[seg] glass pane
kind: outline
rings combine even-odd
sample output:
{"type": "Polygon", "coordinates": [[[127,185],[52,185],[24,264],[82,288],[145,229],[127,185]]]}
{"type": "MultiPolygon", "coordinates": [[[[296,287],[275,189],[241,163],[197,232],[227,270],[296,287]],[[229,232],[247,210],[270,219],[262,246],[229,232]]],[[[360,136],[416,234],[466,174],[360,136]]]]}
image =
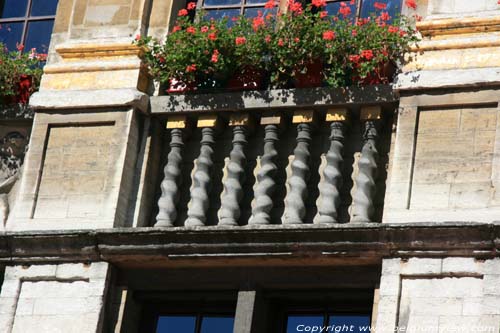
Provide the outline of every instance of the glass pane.
{"type": "MultiPolygon", "coordinates": [[[[329,2],[331,3],[327,3],[326,10],[328,13],[328,15],[337,15],[341,6],[340,7],[340,2],[329,2]]],[[[351,12],[349,16],[347,17],[351,18],[355,18],[357,13],[356,4],[350,4],[350,1],[345,1],[344,3],[350,8],[351,12]]]]}
{"type": "Polygon", "coordinates": [[[213,19],[217,20],[226,17],[228,18],[229,25],[231,25],[231,18],[240,16],[240,9],[221,9],[219,10],[207,10],[206,13],[206,19],[208,20],[213,18],[213,19]]]}
{"type": "Polygon", "coordinates": [[[28,0],[0,0],[0,18],[22,17],[26,16],[27,10],[27,6],[28,0]]]}
{"type": "Polygon", "coordinates": [[[246,4],[264,4],[268,1],[266,0],[246,0],[246,4]]]}
{"type": "Polygon", "coordinates": [[[232,333],[234,324],[234,317],[210,317],[206,316],[202,318],[201,329],[201,333],[232,333]]]}
{"type": "Polygon", "coordinates": [[[361,11],[361,17],[369,17],[371,13],[380,13],[380,10],[375,9],[374,4],[376,2],[385,4],[388,7],[383,11],[387,11],[391,17],[395,18],[394,17],[401,12],[401,4],[402,0],[363,0],[361,11]]]}
{"type": "Polygon", "coordinates": [[[47,53],[48,51],[54,20],[44,20],[42,21],[33,21],[28,23],[28,28],[26,37],[25,48],[26,50],[30,50],[35,47],[38,53],[47,53]]]}
{"type": "Polygon", "coordinates": [[[336,315],[332,315],[329,317],[329,321],[328,325],[333,326],[332,331],[334,332],[343,330],[344,331],[352,332],[357,333],[366,332],[370,332],[370,316],[367,315],[363,316],[356,316],[336,315]]]}
{"type": "Polygon", "coordinates": [[[323,315],[319,314],[313,314],[309,315],[289,315],[287,319],[287,328],[286,333],[306,332],[311,331],[310,327],[315,326],[321,327],[324,326],[324,319],[323,315]]]}
{"type": "Polygon", "coordinates": [[[158,320],[157,328],[155,333],[195,333],[196,320],[196,316],[160,316],[158,320]]]}
{"type": "Polygon", "coordinates": [[[250,18],[257,17],[258,15],[258,11],[260,11],[262,12],[264,17],[269,13],[276,14],[277,10],[277,8],[269,9],[267,9],[263,7],[257,7],[255,8],[249,8],[245,9],[244,14],[245,16],[250,18]]]}
{"type": "Polygon", "coordinates": [[[204,3],[205,6],[215,6],[232,5],[236,5],[241,4],[241,0],[205,0],[204,3]]]}
{"type": "Polygon", "coordinates": [[[16,50],[16,43],[21,43],[22,34],[24,23],[4,23],[0,25],[0,42],[4,44],[8,49],[10,51],[16,50]]]}
{"type": "Polygon", "coordinates": [[[59,0],[32,0],[31,16],[50,16],[55,15],[57,7],[58,1],[59,0]]]}

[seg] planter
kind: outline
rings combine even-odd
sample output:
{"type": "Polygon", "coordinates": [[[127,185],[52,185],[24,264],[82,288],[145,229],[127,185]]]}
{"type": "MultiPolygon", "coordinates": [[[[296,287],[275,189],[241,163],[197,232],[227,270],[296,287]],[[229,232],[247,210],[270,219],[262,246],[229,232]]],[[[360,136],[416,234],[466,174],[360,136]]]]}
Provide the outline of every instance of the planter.
{"type": "Polygon", "coordinates": [[[234,74],[232,78],[228,82],[227,89],[232,91],[247,90],[259,90],[262,88],[265,76],[264,71],[251,67],[245,67],[239,72],[234,74]]]}
{"type": "Polygon", "coordinates": [[[359,76],[353,76],[353,82],[358,82],[363,85],[385,84],[392,83],[395,74],[398,67],[391,61],[390,62],[382,63],[371,73],[367,77],[363,78],[359,78],[359,76]]]}
{"type": "Polygon", "coordinates": [[[170,79],[169,82],[169,86],[167,90],[165,91],[169,94],[182,94],[190,92],[196,91],[197,87],[197,83],[195,82],[186,82],[188,83],[175,79],[170,79]]]}
{"type": "Polygon", "coordinates": [[[296,88],[305,88],[318,87],[322,85],[323,81],[323,64],[321,60],[312,61],[305,65],[305,69],[306,69],[305,73],[299,72],[295,75],[293,82],[296,88]]]}

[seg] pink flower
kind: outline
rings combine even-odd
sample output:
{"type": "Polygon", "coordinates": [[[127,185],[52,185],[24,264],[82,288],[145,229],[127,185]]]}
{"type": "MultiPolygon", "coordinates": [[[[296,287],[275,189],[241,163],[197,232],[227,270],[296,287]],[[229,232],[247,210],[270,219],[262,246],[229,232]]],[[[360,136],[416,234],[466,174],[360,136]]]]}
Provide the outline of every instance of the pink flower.
{"type": "Polygon", "coordinates": [[[284,43],[282,39],[280,38],[278,41],[278,46],[284,46],[284,43]]]}
{"type": "Polygon", "coordinates": [[[326,0],[312,0],[312,5],[316,7],[321,7],[326,6],[326,0]]]}
{"type": "Polygon", "coordinates": [[[270,35],[266,35],[265,40],[266,43],[270,43],[271,41],[271,36],[270,35]]]}
{"type": "Polygon", "coordinates": [[[332,41],[331,40],[335,39],[335,32],[330,30],[323,32],[323,39],[326,40],[332,41]]]}
{"type": "Polygon", "coordinates": [[[16,43],[16,47],[18,51],[23,51],[24,49],[24,45],[22,44],[16,43]]]}
{"type": "Polygon", "coordinates": [[[397,33],[399,32],[399,28],[394,26],[389,26],[388,28],[388,32],[391,33],[397,33]]]}
{"type": "Polygon", "coordinates": [[[387,5],[385,3],[375,2],[374,4],[374,8],[379,9],[377,10],[382,10],[386,9],[387,5]]]}
{"type": "Polygon", "coordinates": [[[388,13],[389,12],[382,12],[380,15],[380,19],[384,21],[389,21],[391,17],[390,16],[388,13]]]}
{"type": "Polygon", "coordinates": [[[320,18],[325,18],[328,14],[328,12],[326,11],[321,11],[320,14],[320,18]]]}
{"type": "Polygon", "coordinates": [[[294,41],[296,43],[300,42],[300,40],[297,36],[296,38],[295,36],[294,41]]]}
{"type": "Polygon", "coordinates": [[[351,33],[351,34],[353,37],[357,36],[358,32],[357,34],[357,30],[353,29],[351,33]]]}
{"type": "Polygon", "coordinates": [[[209,31],[209,27],[208,26],[204,26],[200,28],[200,31],[204,33],[208,32],[209,31]]]}
{"type": "Polygon", "coordinates": [[[193,72],[197,70],[196,65],[194,64],[190,65],[189,64],[186,68],[186,72],[193,72]]]}
{"type": "Polygon", "coordinates": [[[254,18],[252,24],[254,30],[257,31],[259,28],[265,24],[264,18],[260,16],[258,16],[254,18]]]}
{"type": "Polygon", "coordinates": [[[215,49],[211,57],[211,62],[216,63],[218,62],[219,52],[217,49],[215,49]]]}
{"type": "Polygon", "coordinates": [[[236,37],[235,41],[236,45],[242,45],[246,43],[246,38],[242,36],[238,37],[236,37]]]}
{"type": "Polygon", "coordinates": [[[194,34],[195,32],[196,34],[196,28],[192,26],[191,26],[187,28],[186,31],[186,32],[194,34]]]}
{"type": "Polygon", "coordinates": [[[188,11],[185,9],[181,9],[180,11],[179,9],[178,16],[186,16],[188,15],[188,11]]]}
{"type": "Polygon", "coordinates": [[[356,64],[359,63],[360,59],[360,56],[358,55],[350,55],[349,58],[350,61],[356,64]]]}
{"type": "Polygon", "coordinates": [[[135,38],[136,42],[137,41],[141,39],[141,35],[139,34],[137,34],[135,38]]]}
{"type": "Polygon", "coordinates": [[[341,2],[340,5],[341,5],[338,12],[344,17],[346,17],[350,15],[351,13],[352,12],[350,7],[345,4],[345,2],[341,2]]]}
{"type": "MultiPolygon", "coordinates": [[[[417,8],[417,4],[416,4],[415,0],[406,0],[405,3],[405,5],[409,8],[411,8],[415,10],[417,8]]],[[[498,2],[498,4],[500,4],[500,0],[498,2]]]]}
{"type": "Polygon", "coordinates": [[[192,10],[196,8],[196,3],[194,2],[189,2],[187,5],[187,9],[190,10],[192,10]]]}
{"type": "Polygon", "coordinates": [[[288,6],[291,11],[297,14],[301,14],[303,10],[302,6],[300,2],[296,2],[295,0],[289,0],[288,2],[288,6]]]}
{"type": "Polygon", "coordinates": [[[177,25],[178,26],[174,26],[172,32],[176,32],[181,30],[181,27],[177,25]]]}
{"type": "Polygon", "coordinates": [[[209,34],[208,35],[208,39],[212,41],[215,41],[217,38],[215,33],[211,33],[209,34]]]}

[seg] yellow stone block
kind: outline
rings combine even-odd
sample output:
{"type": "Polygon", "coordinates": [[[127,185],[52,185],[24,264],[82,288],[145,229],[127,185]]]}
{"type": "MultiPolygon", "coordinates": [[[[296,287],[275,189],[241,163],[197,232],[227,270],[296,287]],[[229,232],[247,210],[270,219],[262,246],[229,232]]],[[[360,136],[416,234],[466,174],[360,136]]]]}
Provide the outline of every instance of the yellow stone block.
{"type": "Polygon", "coordinates": [[[296,124],[297,123],[310,123],[314,121],[315,119],[315,114],[313,110],[302,110],[298,111],[295,111],[293,115],[292,122],[292,123],[296,124]]]}
{"type": "Polygon", "coordinates": [[[362,121],[371,120],[376,120],[381,119],[381,115],[382,111],[380,106],[365,106],[367,107],[362,107],[361,110],[360,118],[362,121]]]}
{"type": "Polygon", "coordinates": [[[347,119],[348,113],[348,109],[346,108],[332,108],[327,111],[325,120],[326,122],[341,121],[346,121],[347,119]]]}
{"type": "Polygon", "coordinates": [[[174,116],[169,116],[166,123],[166,128],[169,129],[183,129],[187,127],[187,117],[183,115],[176,115],[174,116]]]}
{"type": "Polygon", "coordinates": [[[263,125],[278,125],[282,123],[282,119],[283,119],[281,115],[271,115],[267,116],[262,116],[260,120],[260,124],[263,125]]]}
{"type": "Polygon", "coordinates": [[[201,128],[206,127],[215,127],[217,126],[219,122],[218,117],[217,115],[200,115],[197,122],[197,127],[201,128]]]}
{"type": "Polygon", "coordinates": [[[230,126],[249,126],[251,122],[251,118],[248,113],[235,113],[230,116],[229,125],[230,126]]]}

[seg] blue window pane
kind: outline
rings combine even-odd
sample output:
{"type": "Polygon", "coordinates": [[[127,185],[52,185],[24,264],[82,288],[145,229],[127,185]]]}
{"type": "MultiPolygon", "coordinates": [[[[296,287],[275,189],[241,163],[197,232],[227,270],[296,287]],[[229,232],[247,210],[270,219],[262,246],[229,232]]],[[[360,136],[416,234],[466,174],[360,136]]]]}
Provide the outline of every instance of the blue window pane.
{"type": "Polygon", "coordinates": [[[201,333],[232,333],[234,324],[234,317],[210,317],[206,316],[202,318],[201,329],[201,333]]]}
{"type": "MultiPolygon", "coordinates": [[[[328,15],[335,15],[339,14],[339,10],[341,7],[340,2],[329,2],[331,3],[327,3],[326,10],[328,13],[328,15]]],[[[350,4],[350,1],[346,1],[344,2],[351,10],[351,14],[347,17],[351,18],[355,18],[357,13],[356,4],[350,4]]]]}
{"type": "Polygon", "coordinates": [[[58,1],[59,0],[32,0],[31,16],[48,16],[55,15],[57,7],[58,1]]]}
{"type": "Polygon", "coordinates": [[[156,333],[195,333],[196,320],[196,316],[161,316],[158,320],[157,326],[156,333]]]}
{"type": "Polygon", "coordinates": [[[266,0],[247,0],[246,3],[247,4],[264,4],[268,1],[266,0]]]}
{"type": "Polygon", "coordinates": [[[33,21],[28,23],[28,27],[25,45],[25,50],[30,50],[35,47],[38,53],[47,53],[48,51],[54,20],[45,20],[43,21],[33,21]]]}
{"type": "Polygon", "coordinates": [[[252,8],[249,8],[245,9],[244,14],[247,17],[251,18],[256,17],[258,16],[258,12],[261,11],[264,17],[268,14],[270,13],[272,14],[276,14],[277,10],[276,8],[271,9],[267,9],[263,7],[256,7],[252,8]]]}
{"type": "Polygon", "coordinates": [[[27,11],[27,6],[28,0],[0,0],[0,18],[25,17],[24,16],[26,15],[27,11]]]}
{"type": "Polygon", "coordinates": [[[402,0],[364,0],[362,4],[361,11],[361,17],[369,17],[372,13],[379,14],[380,10],[375,9],[374,5],[376,1],[380,3],[386,4],[387,8],[383,10],[388,12],[390,16],[394,18],[396,16],[401,13],[401,6],[402,0]]]}
{"type": "Polygon", "coordinates": [[[7,47],[10,52],[16,50],[16,44],[21,42],[22,35],[24,23],[4,23],[0,25],[0,42],[7,47]]]}
{"type": "MultiPolygon", "coordinates": [[[[289,315],[287,319],[287,328],[286,332],[291,333],[302,332],[307,331],[307,327],[317,326],[320,327],[324,326],[324,321],[323,323],[324,317],[320,314],[316,315],[289,315]]],[[[308,330],[311,331],[311,329],[308,330]]]]}
{"type": "Polygon", "coordinates": [[[208,20],[214,18],[212,19],[218,20],[227,17],[229,21],[229,24],[231,24],[231,18],[240,16],[240,9],[221,9],[219,10],[207,10],[206,13],[206,19],[208,20]]]}
{"type": "Polygon", "coordinates": [[[331,331],[334,332],[340,331],[341,332],[345,332],[343,331],[350,332],[358,333],[365,332],[370,332],[370,317],[365,315],[366,316],[355,316],[337,315],[333,315],[329,317],[329,321],[328,325],[333,326],[331,331]]]}
{"type": "Polygon", "coordinates": [[[241,4],[241,0],[205,0],[204,3],[205,6],[213,6],[230,5],[236,5],[241,4]]]}

